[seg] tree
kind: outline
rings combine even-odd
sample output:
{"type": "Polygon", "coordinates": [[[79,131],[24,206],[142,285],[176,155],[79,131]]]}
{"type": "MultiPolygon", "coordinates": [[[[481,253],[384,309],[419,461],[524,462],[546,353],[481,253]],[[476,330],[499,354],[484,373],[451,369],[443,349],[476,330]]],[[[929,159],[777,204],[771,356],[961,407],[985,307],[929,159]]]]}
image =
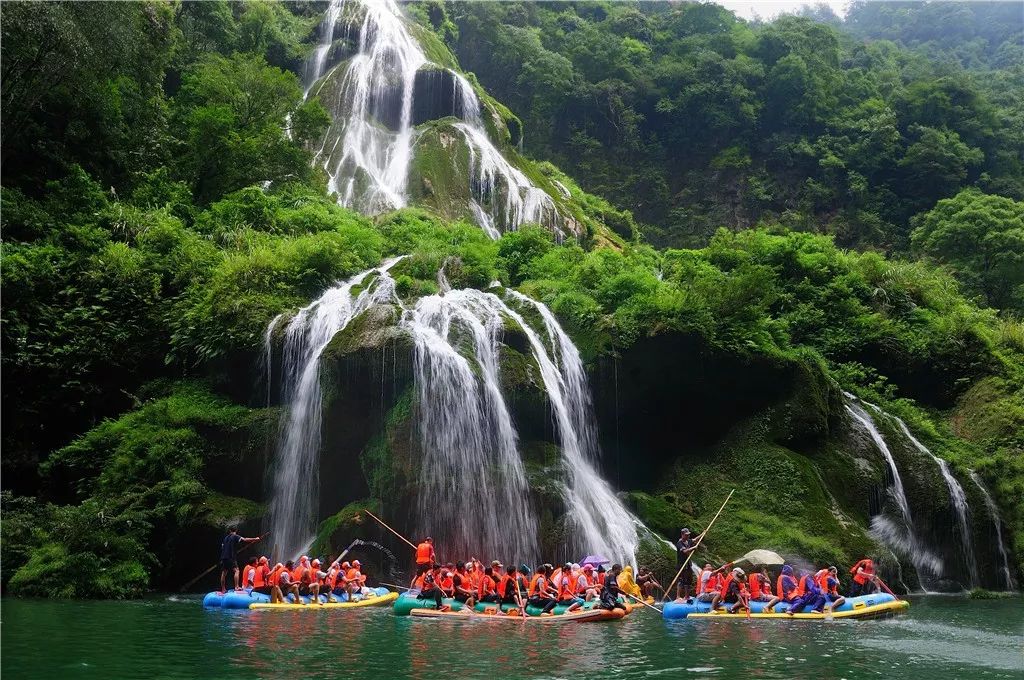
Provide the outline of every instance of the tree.
{"type": "Polygon", "coordinates": [[[919,251],[949,265],[958,279],[971,291],[982,296],[989,305],[999,308],[1012,308],[1024,312],[1024,203],[1000,196],[985,194],[974,189],[966,189],[952,198],[939,201],[933,209],[915,218],[913,222],[912,243],[919,251]]]}
{"type": "Polygon", "coordinates": [[[967,178],[969,170],[979,165],[984,159],[983,152],[964,143],[955,131],[914,125],[913,130],[919,139],[909,146],[898,166],[904,169],[907,188],[925,204],[929,204],[935,200],[951,195],[961,187],[967,178]]]}

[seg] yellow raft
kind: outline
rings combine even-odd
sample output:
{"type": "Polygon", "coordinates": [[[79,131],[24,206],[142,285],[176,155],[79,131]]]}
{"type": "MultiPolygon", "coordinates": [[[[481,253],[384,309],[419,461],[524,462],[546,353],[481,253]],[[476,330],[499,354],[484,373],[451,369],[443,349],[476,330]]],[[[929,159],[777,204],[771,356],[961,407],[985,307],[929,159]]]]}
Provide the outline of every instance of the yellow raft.
{"type": "Polygon", "coordinates": [[[345,609],[365,607],[380,606],[393,602],[399,596],[395,591],[380,595],[368,596],[357,601],[302,604],[288,602],[280,603],[253,603],[248,606],[250,610],[261,609],[307,610],[316,611],[324,609],[345,609]]]}
{"type": "MultiPolygon", "coordinates": [[[[902,600],[892,600],[872,605],[866,605],[862,603],[855,603],[853,608],[829,613],[802,612],[791,615],[784,613],[750,613],[749,618],[754,619],[785,619],[818,620],[853,618],[857,619],[882,617],[894,615],[909,607],[909,602],[902,600]]],[[[747,614],[743,612],[732,614],[723,609],[699,613],[691,613],[686,616],[687,619],[743,619],[748,618],[747,614]]]]}
{"type": "Polygon", "coordinates": [[[524,623],[555,624],[574,622],[586,622],[605,621],[621,619],[626,613],[620,609],[612,610],[596,608],[562,614],[546,616],[523,616],[515,614],[499,613],[493,609],[488,613],[473,612],[467,609],[457,611],[420,608],[414,608],[409,612],[413,617],[435,618],[445,618],[468,621],[499,621],[524,623]]]}

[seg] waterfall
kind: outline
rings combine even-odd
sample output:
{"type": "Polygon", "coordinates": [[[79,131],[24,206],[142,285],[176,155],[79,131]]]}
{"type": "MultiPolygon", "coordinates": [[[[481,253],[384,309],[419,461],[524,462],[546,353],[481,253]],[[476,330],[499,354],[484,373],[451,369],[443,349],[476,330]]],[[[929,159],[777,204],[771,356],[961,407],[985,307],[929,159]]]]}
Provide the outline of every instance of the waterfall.
{"type": "MultiPolygon", "coordinates": [[[[362,9],[358,50],[343,66],[339,87],[322,101],[335,119],[313,161],[322,164],[329,177],[328,187],[341,204],[371,215],[407,205],[407,186],[417,133],[412,120],[417,75],[427,70],[446,70],[453,78],[453,111],[461,121],[454,126],[464,138],[471,158],[471,198],[466,210],[492,238],[527,222],[535,222],[558,228],[559,216],[553,200],[507,160],[489,138],[481,114],[481,103],[471,84],[461,75],[430,62],[408,28],[394,0],[331,0],[320,30],[320,42],[306,65],[307,95],[324,75],[325,62],[334,38],[334,28],[348,3],[362,9]]],[[[361,12],[347,12],[350,32],[361,12]]]]}
{"type": "Polygon", "coordinates": [[[923,550],[916,539],[913,520],[900,474],[892,453],[871,417],[859,404],[855,395],[844,392],[846,399],[845,408],[853,419],[870,438],[887,463],[892,483],[889,487],[890,495],[896,502],[903,525],[901,533],[886,517],[878,516],[872,519],[872,533],[877,539],[890,546],[898,548],[909,556],[917,573],[919,583],[924,587],[921,572],[922,568],[936,576],[942,573],[942,561],[923,550]]]}
{"type": "Polygon", "coordinates": [[[994,524],[998,550],[1000,554],[1002,562],[1001,570],[1003,574],[1007,590],[1014,590],[1015,585],[1009,564],[1009,560],[1002,532],[1002,520],[997,505],[978,475],[974,470],[969,470],[969,476],[983,495],[984,501],[994,524]]]}
{"type": "Polygon", "coordinates": [[[418,512],[422,530],[433,534],[448,556],[468,557],[472,555],[532,560],[538,556],[536,519],[531,508],[525,471],[517,449],[517,434],[500,387],[499,339],[504,323],[503,306],[494,295],[470,289],[419,298],[414,308],[406,311],[401,322],[415,340],[415,376],[418,395],[419,428],[423,454],[421,464],[418,512]]]}
{"type": "MultiPolygon", "coordinates": [[[[394,300],[394,282],[385,274],[400,258],[392,258],[379,267],[362,272],[329,289],[319,298],[296,313],[286,326],[281,389],[282,401],[288,408],[278,441],[273,476],[273,492],[269,510],[272,539],[288,559],[312,539],[316,517],[319,479],[319,453],[321,436],[322,396],[319,381],[319,357],[331,339],[357,315],[372,305],[394,300]],[[378,275],[356,295],[352,291],[373,274],[378,275]]],[[[274,318],[264,337],[269,337],[280,318],[274,318]]]]}
{"type": "Polygon", "coordinates": [[[957,525],[961,538],[961,551],[968,569],[968,575],[970,580],[969,587],[975,587],[979,585],[979,577],[977,563],[974,551],[970,521],[970,511],[967,498],[963,488],[953,475],[947,462],[935,455],[912,434],[902,419],[890,415],[898,425],[904,435],[914,446],[918,451],[929,456],[938,466],[948,489],[952,506],[956,515],[957,525]]]}
{"type": "Polygon", "coordinates": [[[544,323],[551,352],[520,315],[509,309],[507,313],[522,327],[528,338],[550,401],[560,441],[565,476],[563,497],[569,521],[568,527],[576,538],[574,544],[567,546],[571,552],[598,552],[615,561],[633,564],[639,540],[637,527],[642,525],[625,507],[594,467],[594,460],[599,452],[587,376],[578,350],[547,307],[541,303],[513,290],[508,293],[521,303],[532,306],[539,312],[544,323]]]}
{"type": "Polygon", "coordinates": [[[279,314],[272,319],[264,333],[263,344],[262,365],[266,394],[266,406],[270,407],[272,402],[273,374],[273,334],[279,321],[283,318],[283,314],[279,314]]]}

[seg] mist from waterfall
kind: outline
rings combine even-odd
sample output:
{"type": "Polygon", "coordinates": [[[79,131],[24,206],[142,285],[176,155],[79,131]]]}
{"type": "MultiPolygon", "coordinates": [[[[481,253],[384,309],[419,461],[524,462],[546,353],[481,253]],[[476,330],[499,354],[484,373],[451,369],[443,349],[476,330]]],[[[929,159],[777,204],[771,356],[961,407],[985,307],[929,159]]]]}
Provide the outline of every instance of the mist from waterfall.
{"type": "MultiPolygon", "coordinates": [[[[322,395],[319,379],[319,358],[331,339],[353,319],[372,305],[394,300],[394,282],[385,272],[402,258],[392,258],[379,267],[364,271],[327,290],[315,301],[296,312],[286,326],[282,367],[281,396],[286,412],[276,450],[272,484],[273,489],[269,512],[271,539],[285,559],[293,557],[313,538],[319,487],[319,463],[322,417],[322,395]],[[352,291],[367,282],[356,295],[352,291]]],[[[268,343],[280,318],[276,317],[268,327],[265,337],[268,343]]]]}
{"type": "Polygon", "coordinates": [[[306,93],[321,93],[326,60],[335,40],[335,27],[342,19],[349,33],[358,32],[358,51],[340,66],[344,71],[334,97],[320,97],[334,119],[313,161],[322,165],[329,177],[328,187],[341,204],[371,215],[406,206],[408,199],[407,187],[417,133],[412,121],[417,74],[433,71],[447,71],[453,78],[453,115],[461,119],[454,127],[463,137],[470,156],[470,202],[465,209],[492,238],[529,221],[558,228],[559,218],[554,201],[505,158],[488,135],[481,115],[481,102],[469,81],[462,75],[430,62],[408,28],[394,0],[332,0],[320,27],[320,41],[306,64],[306,93]]]}

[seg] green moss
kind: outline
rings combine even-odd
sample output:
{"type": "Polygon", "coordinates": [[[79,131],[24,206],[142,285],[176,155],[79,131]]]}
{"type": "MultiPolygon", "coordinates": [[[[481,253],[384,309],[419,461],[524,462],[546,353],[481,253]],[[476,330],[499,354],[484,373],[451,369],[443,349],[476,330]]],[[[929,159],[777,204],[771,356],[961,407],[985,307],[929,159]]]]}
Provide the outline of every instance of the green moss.
{"type": "Polygon", "coordinates": [[[437,35],[430,30],[416,23],[407,23],[408,28],[420,46],[429,61],[454,70],[458,70],[458,65],[452,53],[437,35]]]}
{"type": "Polygon", "coordinates": [[[323,520],[318,527],[316,536],[309,550],[310,555],[338,555],[351,541],[350,536],[360,533],[361,528],[366,522],[371,521],[366,515],[361,513],[367,509],[375,513],[381,512],[380,500],[371,498],[351,502],[336,513],[323,520]]]}
{"type": "Polygon", "coordinates": [[[225,526],[238,525],[246,521],[256,521],[262,518],[265,510],[265,505],[248,499],[226,495],[211,491],[197,507],[197,512],[208,525],[219,529],[225,526]]]}
{"type": "Polygon", "coordinates": [[[628,504],[647,527],[663,536],[670,537],[678,535],[679,530],[685,525],[687,518],[679,508],[676,496],[672,494],[665,494],[654,496],[643,492],[635,491],[628,494],[628,504]]]}
{"type": "Polygon", "coordinates": [[[409,454],[414,396],[413,388],[409,387],[400,396],[385,418],[384,431],[372,439],[360,455],[360,464],[370,490],[375,498],[388,499],[397,499],[404,493],[409,480],[416,478],[412,458],[409,454]]]}

